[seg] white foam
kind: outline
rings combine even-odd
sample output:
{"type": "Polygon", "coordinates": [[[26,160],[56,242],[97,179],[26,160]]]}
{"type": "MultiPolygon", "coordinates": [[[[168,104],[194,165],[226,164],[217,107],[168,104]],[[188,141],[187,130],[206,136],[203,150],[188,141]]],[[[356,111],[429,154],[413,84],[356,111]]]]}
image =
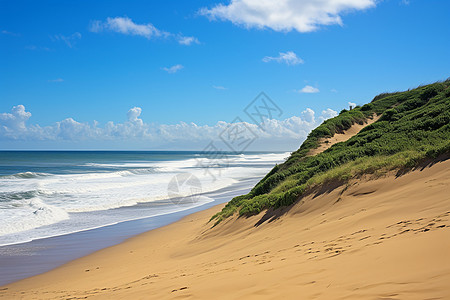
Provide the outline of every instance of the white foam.
{"type": "Polygon", "coordinates": [[[63,209],[45,204],[41,199],[36,197],[27,200],[22,203],[12,203],[11,206],[15,209],[2,209],[0,221],[0,236],[12,233],[28,230],[42,226],[56,223],[69,218],[68,213],[63,209]]]}
{"type": "Polygon", "coordinates": [[[131,211],[121,211],[119,215],[113,210],[106,213],[99,214],[87,213],[80,213],[68,214],[73,218],[63,220],[57,223],[58,226],[43,226],[29,230],[0,235],[0,246],[10,245],[29,242],[34,240],[64,235],[114,225],[122,222],[138,220],[150,217],[154,217],[186,210],[201,206],[214,201],[212,198],[200,195],[194,204],[180,206],[174,205],[158,211],[142,208],[131,211]]]}
{"type": "MultiPolygon", "coordinates": [[[[38,231],[40,227],[62,222],[77,223],[71,219],[83,213],[93,213],[110,210],[116,208],[133,206],[139,203],[151,202],[168,198],[168,184],[173,177],[180,173],[189,172],[200,180],[202,192],[209,192],[228,187],[240,180],[250,177],[263,176],[272,168],[273,164],[282,162],[290,153],[273,154],[258,154],[232,155],[226,163],[217,162],[217,160],[201,157],[182,160],[97,164],[89,164],[96,167],[113,168],[109,171],[74,174],[57,174],[35,173],[28,172],[9,176],[0,177],[0,245],[5,235],[11,236],[26,231],[27,238],[37,238],[44,233],[38,231]],[[206,166],[212,168],[202,168],[198,166],[206,166]]],[[[77,224],[73,229],[69,226],[63,230],[55,226],[46,230],[54,235],[59,232],[69,232],[75,228],[86,227],[77,224]]],[[[113,219],[122,220],[121,216],[116,216],[112,219],[95,222],[95,226],[103,226],[97,223],[111,223],[113,219]]],[[[127,215],[127,220],[133,217],[127,215]]],[[[140,215],[136,210],[135,214],[140,215]]]]}

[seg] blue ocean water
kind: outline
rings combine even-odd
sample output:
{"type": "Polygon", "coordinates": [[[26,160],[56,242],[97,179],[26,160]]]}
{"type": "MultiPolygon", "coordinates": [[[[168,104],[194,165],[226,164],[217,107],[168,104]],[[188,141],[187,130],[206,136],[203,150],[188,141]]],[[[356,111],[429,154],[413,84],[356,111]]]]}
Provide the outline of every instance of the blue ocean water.
{"type": "Polygon", "coordinates": [[[212,201],[205,193],[225,188],[248,178],[262,177],[277,163],[282,162],[289,153],[246,153],[238,155],[223,152],[220,156],[199,152],[139,151],[0,151],[0,245],[16,244],[38,239],[97,228],[126,221],[173,213],[203,205],[212,201]]]}

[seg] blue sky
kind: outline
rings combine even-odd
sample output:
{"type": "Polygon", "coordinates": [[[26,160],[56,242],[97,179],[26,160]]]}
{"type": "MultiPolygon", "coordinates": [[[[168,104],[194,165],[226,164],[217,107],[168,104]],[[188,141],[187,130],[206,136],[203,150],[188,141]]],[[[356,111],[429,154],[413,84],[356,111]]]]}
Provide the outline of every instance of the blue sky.
{"type": "Polygon", "coordinates": [[[265,5],[249,0],[218,1],[0,1],[0,149],[200,149],[207,141],[215,139],[226,126],[222,122],[230,123],[238,116],[245,122],[252,122],[242,110],[263,90],[283,111],[271,128],[258,132],[259,140],[249,149],[294,150],[309,131],[326,118],[348,106],[349,102],[364,104],[381,92],[403,90],[449,77],[450,29],[450,2],[434,0],[349,0],[301,1],[285,0],[265,5]]]}

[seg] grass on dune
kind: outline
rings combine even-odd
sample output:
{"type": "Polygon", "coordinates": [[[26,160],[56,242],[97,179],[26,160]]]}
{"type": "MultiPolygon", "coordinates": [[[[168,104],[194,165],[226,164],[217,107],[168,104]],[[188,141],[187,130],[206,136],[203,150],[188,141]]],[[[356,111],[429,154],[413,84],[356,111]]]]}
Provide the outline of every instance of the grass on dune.
{"type": "Polygon", "coordinates": [[[276,166],[247,194],[233,198],[222,210],[211,218],[217,223],[237,212],[241,215],[253,215],[269,208],[277,208],[292,204],[303,194],[313,187],[334,180],[344,182],[364,174],[382,173],[392,169],[411,168],[428,158],[434,158],[444,153],[450,153],[450,79],[403,92],[379,94],[369,103],[349,111],[343,110],[337,117],[326,120],[310,133],[300,148],[296,151],[282,164],[276,166]],[[332,136],[349,128],[355,123],[361,123],[374,114],[381,115],[380,119],[374,123],[363,128],[359,133],[348,140],[334,145],[325,151],[314,156],[307,155],[310,150],[319,147],[319,139],[332,136]]]}

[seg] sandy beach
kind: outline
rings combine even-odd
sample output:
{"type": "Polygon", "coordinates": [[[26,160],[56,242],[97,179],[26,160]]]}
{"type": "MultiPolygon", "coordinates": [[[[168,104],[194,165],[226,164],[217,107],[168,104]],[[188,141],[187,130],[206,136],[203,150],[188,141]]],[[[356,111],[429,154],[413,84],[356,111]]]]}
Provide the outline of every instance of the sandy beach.
{"type": "Polygon", "coordinates": [[[1,287],[0,297],[20,299],[79,299],[83,298],[116,299],[273,299],[281,297],[300,299],[448,299],[450,295],[450,256],[450,200],[449,195],[450,159],[421,168],[400,176],[393,173],[378,179],[364,178],[343,186],[329,186],[307,196],[295,205],[274,213],[270,211],[248,218],[230,218],[213,228],[209,220],[212,215],[222,208],[223,204],[191,215],[173,224],[139,235],[120,244],[71,262],[44,274],[1,287]]]}
{"type": "Polygon", "coordinates": [[[0,0],[0,272],[0,300],[150,299],[207,300],[288,299],[313,300],[450,300],[450,38],[450,1],[314,0],[106,1],[0,0]]]}

